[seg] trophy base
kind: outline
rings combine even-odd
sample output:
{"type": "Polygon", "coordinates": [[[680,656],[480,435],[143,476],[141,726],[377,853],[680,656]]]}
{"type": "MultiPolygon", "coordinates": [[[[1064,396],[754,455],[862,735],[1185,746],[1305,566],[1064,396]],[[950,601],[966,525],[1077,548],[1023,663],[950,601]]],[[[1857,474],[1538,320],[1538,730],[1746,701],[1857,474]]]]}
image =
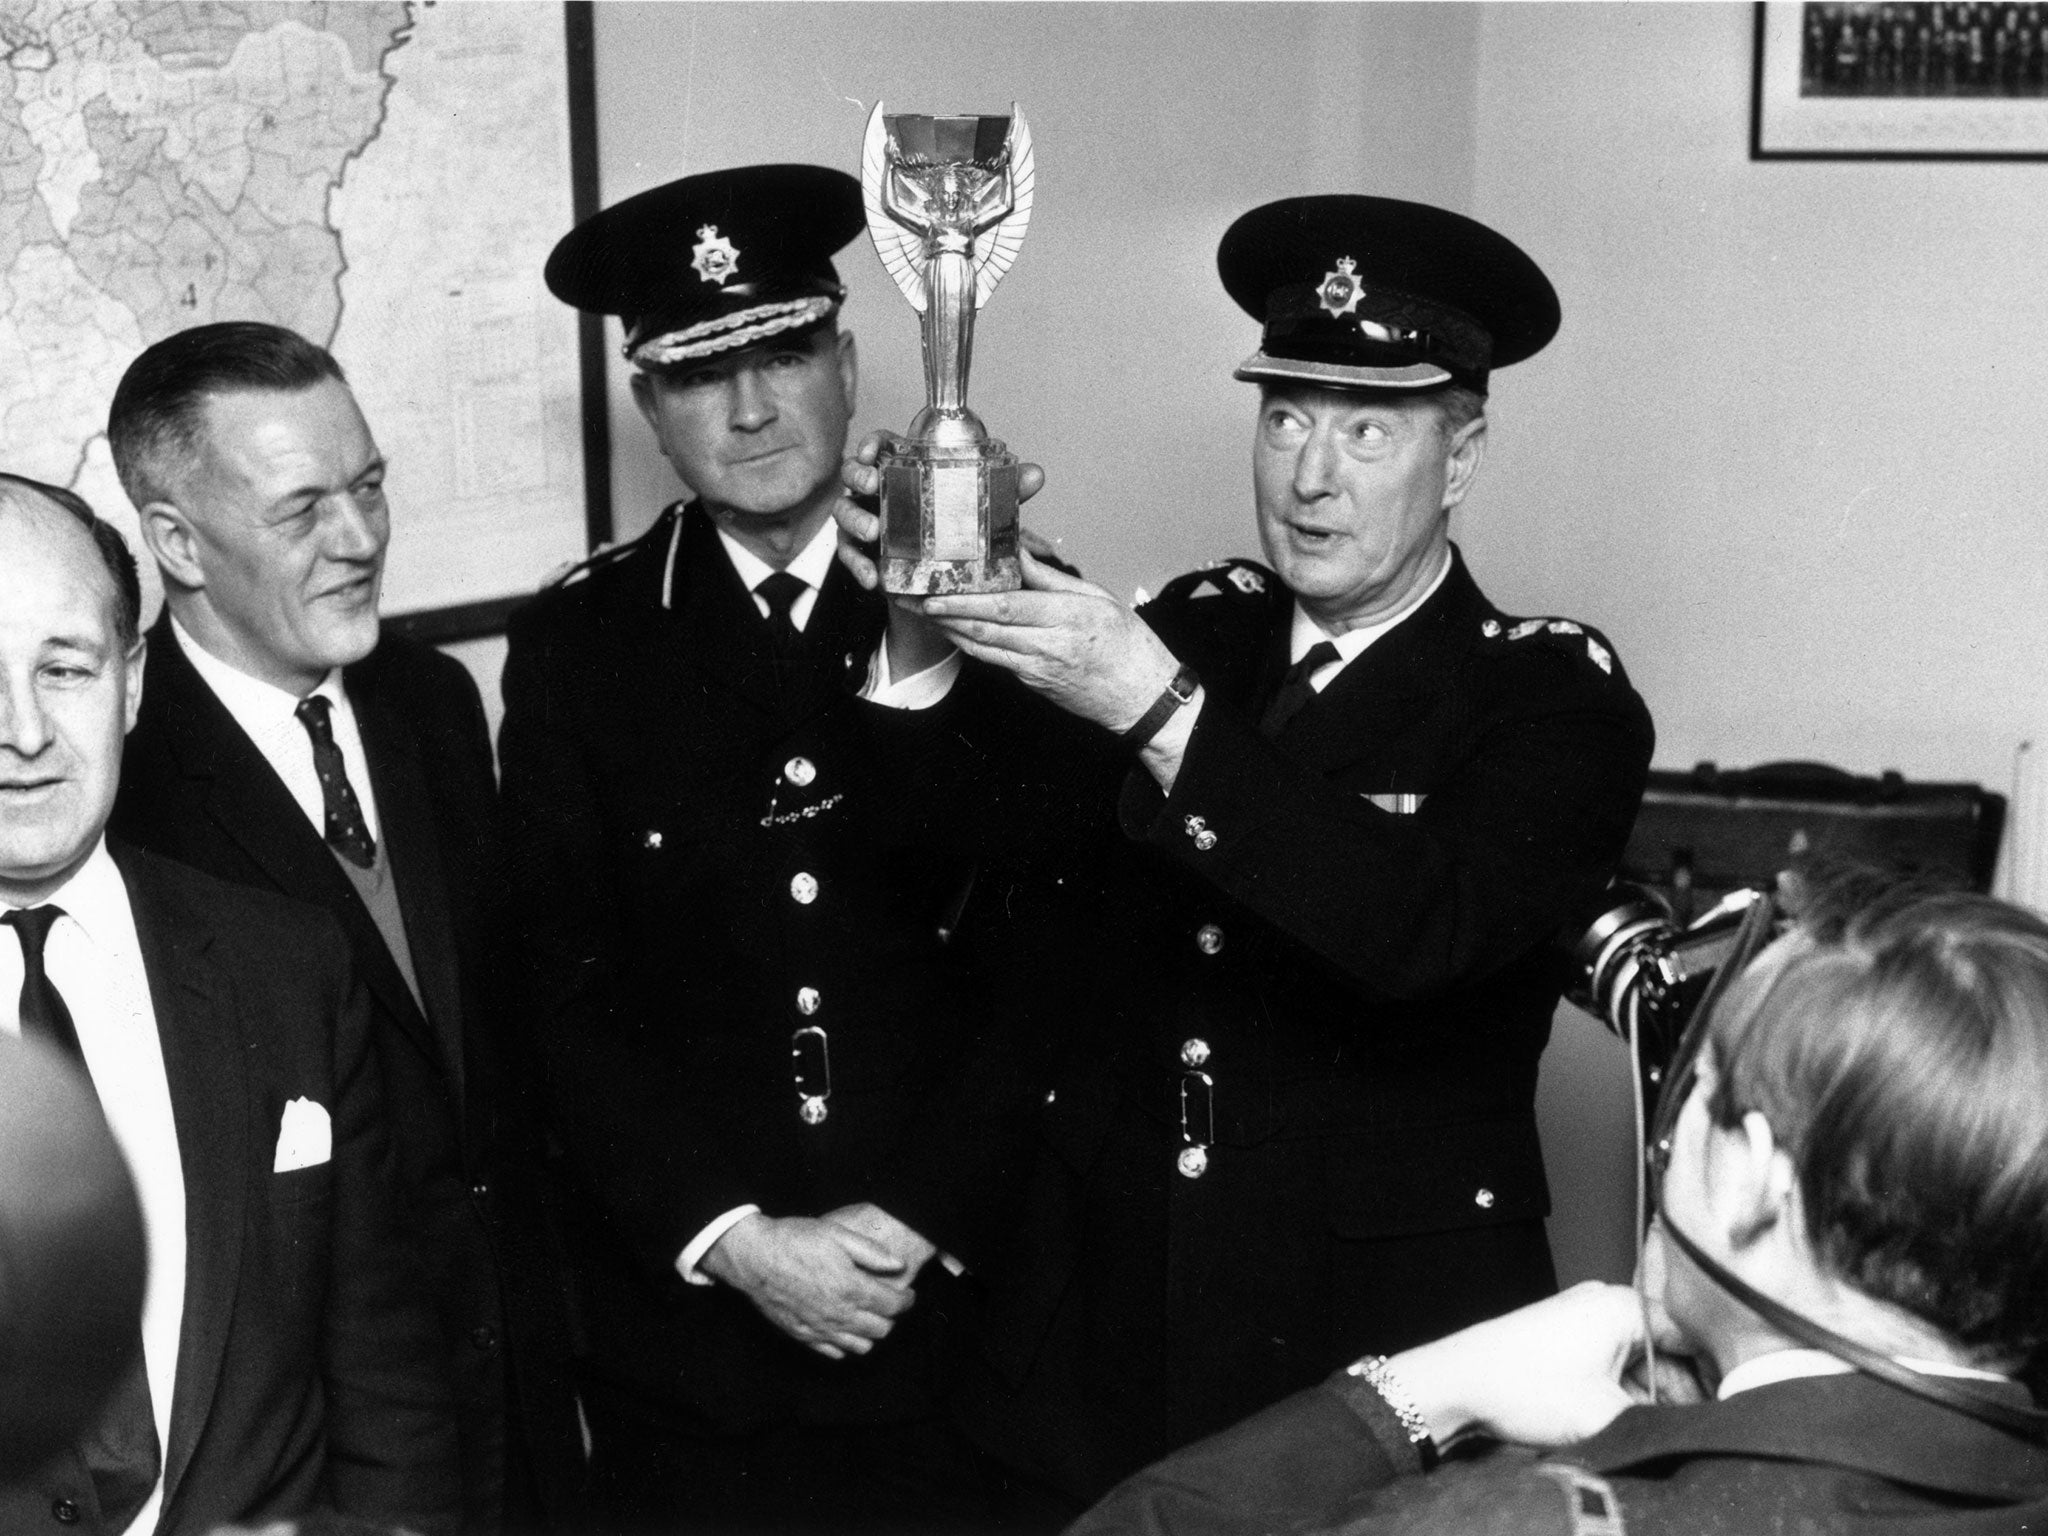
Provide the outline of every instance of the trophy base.
{"type": "Polygon", "coordinates": [[[982,560],[916,561],[885,558],[882,565],[883,590],[894,594],[930,596],[1015,590],[1022,586],[1021,562],[1013,555],[982,560]]]}
{"type": "Polygon", "coordinates": [[[994,440],[975,449],[948,451],[917,444],[881,458],[881,569],[883,590],[893,594],[927,596],[954,593],[1014,590],[1023,584],[1018,549],[1018,460],[994,440]]]}

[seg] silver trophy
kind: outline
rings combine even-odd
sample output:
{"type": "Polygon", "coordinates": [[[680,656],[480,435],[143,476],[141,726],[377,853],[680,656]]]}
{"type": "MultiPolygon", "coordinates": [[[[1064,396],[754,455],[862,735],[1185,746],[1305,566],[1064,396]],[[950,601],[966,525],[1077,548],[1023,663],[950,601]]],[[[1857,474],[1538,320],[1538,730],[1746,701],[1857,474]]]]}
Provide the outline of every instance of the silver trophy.
{"type": "Polygon", "coordinates": [[[965,405],[975,316],[1015,260],[1032,210],[1034,171],[1030,131],[1014,103],[1010,116],[886,115],[879,101],[868,122],[863,153],[862,180],[868,228],[882,263],[921,318],[927,404],[911,424],[908,439],[881,457],[881,576],[887,592],[918,595],[1014,589],[1023,582],[1018,552],[1018,461],[965,405]]]}

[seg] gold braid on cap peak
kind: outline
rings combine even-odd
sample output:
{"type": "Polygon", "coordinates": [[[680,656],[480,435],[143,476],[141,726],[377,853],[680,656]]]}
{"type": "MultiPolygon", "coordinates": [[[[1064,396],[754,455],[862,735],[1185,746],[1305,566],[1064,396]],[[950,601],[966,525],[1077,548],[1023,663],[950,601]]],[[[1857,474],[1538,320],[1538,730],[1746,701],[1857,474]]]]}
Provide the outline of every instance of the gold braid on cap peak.
{"type": "Polygon", "coordinates": [[[622,353],[632,365],[648,370],[660,370],[686,361],[750,345],[768,336],[807,326],[832,314],[841,301],[830,295],[814,295],[747,308],[636,343],[628,343],[622,353]]]}

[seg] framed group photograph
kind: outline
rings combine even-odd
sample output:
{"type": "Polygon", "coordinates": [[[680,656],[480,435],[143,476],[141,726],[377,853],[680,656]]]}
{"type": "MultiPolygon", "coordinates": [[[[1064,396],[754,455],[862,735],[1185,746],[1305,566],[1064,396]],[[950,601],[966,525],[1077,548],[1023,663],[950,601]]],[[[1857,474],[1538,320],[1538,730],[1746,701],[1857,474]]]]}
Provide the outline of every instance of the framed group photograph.
{"type": "Polygon", "coordinates": [[[1757,159],[2048,159],[2048,4],[2029,3],[1898,3],[1858,0],[1768,0],[1757,5],[1751,156],[1757,159]]]}

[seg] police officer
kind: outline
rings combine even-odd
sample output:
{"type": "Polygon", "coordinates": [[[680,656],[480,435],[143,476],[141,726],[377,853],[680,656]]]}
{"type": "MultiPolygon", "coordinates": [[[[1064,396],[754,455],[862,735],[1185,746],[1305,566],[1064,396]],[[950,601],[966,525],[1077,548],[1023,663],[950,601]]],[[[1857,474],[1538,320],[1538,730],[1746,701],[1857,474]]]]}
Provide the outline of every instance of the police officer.
{"type": "Polygon", "coordinates": [[[1394,1350],[1553,1290],[1533,1092],[1558,988],[1544,959],[1548,939],[1605,884],[1633,822],[1653,741],[1649,718],[1606,640],[1577,621],[1506,616],[1485,598],[1448,535],[1484,455],[1488,375],[1541,349],[1560,324],[1556,294],[1532,260],[1502,236],[1456,213],[1388,199],[1328,195],[1271,203],[1236,221],[1218,251],[1223,284],[1265,331],[1236,377],[1258,386],[1253,492],[1265,564],[1236,559],[1179,579],[1136,615],[1099,588],[1030,563],[1024,592],[931,599],[924,607],[968,655],[996,664],[1123,745],[1119,838],[1085,882],[1098,896],[1079,918],[1074,989],[1042,983],[1047,1027],[1078,1017],[1074,1051],[1049,1093],[1028,1270],[1005,1289],[988,1331],[992,1367],[973,1407],[981,1438],[1030,1477],[1085,1502],[1146,1461],[1307,1384],[1367,1350],[1394,1350]]]}
{"type": "Polygon", "coordinates": [[[960,1266],[974,1263],[989,1144],[960,1112],[960,1066],[978,1037],[965,960],[946,944],[973,867],[934,841],[927,784],[943,778],[954,702],[922,710],[918,675],[892,677],[878,646],[885,610],[833,561],[839,467],[855,398],[856,360],[832,258],[863,226],[858,183],[826,168],[780,164],[698,174],[623,201],[574,229],[549,258],[547,283],[568,304],[623,317],[634,401],[689,492],[634,543],[591,560],[520,613],[511,625],[501,757],[529,958],[533,1027],[572,1184],[570,1246],[588,1330],[587,1404],[596,1484],[628,1529],[962,1525],[974,1517],[968,1478],[934,1406],[960,1266]]]}

